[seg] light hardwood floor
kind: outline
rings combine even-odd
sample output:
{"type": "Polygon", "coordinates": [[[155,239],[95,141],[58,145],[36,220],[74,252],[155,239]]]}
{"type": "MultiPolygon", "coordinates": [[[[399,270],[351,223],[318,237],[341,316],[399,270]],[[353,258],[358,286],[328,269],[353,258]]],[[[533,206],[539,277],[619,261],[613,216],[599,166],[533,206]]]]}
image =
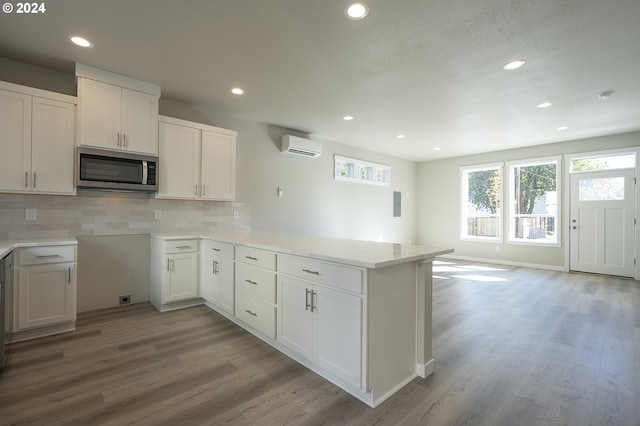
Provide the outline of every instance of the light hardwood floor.
{"type": "Polygon", "coordinates": [[[434,340],[436,371],[429,379],[416,379],[380,406],[373,410],[204,306],[160,314],[147,303],[80,314],[76,332],[10,345],[8,364],[0,379],[0,424],[129,424],[180,425],[203,424],[276,425],[284,424],[433,425],[640,425],[640,283],[632,280],[444,260],[434,266],[434,340]]]}

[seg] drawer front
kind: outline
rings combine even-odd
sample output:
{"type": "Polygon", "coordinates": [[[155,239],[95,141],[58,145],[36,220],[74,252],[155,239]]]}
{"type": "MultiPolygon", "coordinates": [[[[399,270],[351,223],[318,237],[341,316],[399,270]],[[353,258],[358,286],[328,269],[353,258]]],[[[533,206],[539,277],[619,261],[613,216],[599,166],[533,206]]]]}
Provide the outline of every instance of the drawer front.
{"type": "Polygon", "coordinates": [[[68,262],[76,262],[76,245],[72,246],[45,246],[24,248],[19,249],[19,260],[18,262],[19,266],[26,265],[46,264],[68,262]]]}
{"type": "Polygon", "coordinates": [[[268,251],[244,246],[236,246],[236,252],[235,259],[241,262],[271,270],[275,270],[276,264],[276,254],[268,251]]]}
{"type": "Polygon", "coordinates": [[[278,273],[285,274],[311,281],[327,285],[343,290],[359,294],[363,293],[363,270],[357,268],[295,256],[281,255],[278,258],[278,273]]]}
{"type": "Polygon", "coordinates": [[[261,299],[271,303],[276,303],[276,277],[275,272],[259,268],[253,267],[249,265],[238,262],[236,265],[236,288],[261,299]]]}
{"type": "Polygon", "coordinates": [[[242,291],[236,291],[236,310],[235,308],[236,317],[248,325],[272,339],[275,339],[276,319],[276,307],[270,304],[245,293],[242,291]]]}
{"type": "Polygon", "coordinates": [[[165,253],[175,253],[190,252],[194,252],[198,251],[198,240],[194,239],[189,240],[171,240],[165,242],[165,253]]]}
{"type": "Polygon", "coordinates": [[[230,259],[234,259],[234,245],[217,241],[204,239],[200,243],[200,250],[202,254],[211,254],[218,255],[222,257],[230,259]]]}

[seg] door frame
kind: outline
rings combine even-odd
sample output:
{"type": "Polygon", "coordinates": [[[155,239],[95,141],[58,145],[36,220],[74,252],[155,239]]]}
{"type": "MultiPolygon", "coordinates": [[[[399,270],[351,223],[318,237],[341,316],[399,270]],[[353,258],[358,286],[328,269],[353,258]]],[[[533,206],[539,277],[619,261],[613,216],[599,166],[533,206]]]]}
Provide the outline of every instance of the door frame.
{"type": "MultiPolygon", "coordinates": [[[[638,222],[640,211],[640,184],[639,180],[640,146],[622,148],[611,150],[595,151],[572,154],[564,156],[563,188],[564,192],[563,203],[563,212],[562,225],[567,232],[563,233],[564,251],[564,267],[565,271],[569,272],[570,264],[570,236],[571,188],[571,175],[570,171],[571,161],[575,159],[593,157],[593,158],[624,154],[625,153],[635,153],[636,159],[636,164],[634,170],[634,177],[637,183],[634,185],[635,209],[634,216],[638,222]]],[[[640,223],[636,223],[635,230],[634,257],[636,260],[634,267],[634,280],[640,280],[640,258],[639,254],[640,236],[640,223]]]]}

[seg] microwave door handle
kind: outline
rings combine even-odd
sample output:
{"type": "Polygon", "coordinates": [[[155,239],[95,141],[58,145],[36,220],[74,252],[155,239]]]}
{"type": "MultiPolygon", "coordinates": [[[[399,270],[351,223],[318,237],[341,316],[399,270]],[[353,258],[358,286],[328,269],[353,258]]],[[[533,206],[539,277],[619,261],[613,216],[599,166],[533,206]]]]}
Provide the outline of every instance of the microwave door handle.
{"type": "Polygon", "coordinates": [[[148,162],[145,160],[143,160],[142,163],[143,170],[142,171],[142,184],[144,184],[146,185],[148,181],[148,162]]]}

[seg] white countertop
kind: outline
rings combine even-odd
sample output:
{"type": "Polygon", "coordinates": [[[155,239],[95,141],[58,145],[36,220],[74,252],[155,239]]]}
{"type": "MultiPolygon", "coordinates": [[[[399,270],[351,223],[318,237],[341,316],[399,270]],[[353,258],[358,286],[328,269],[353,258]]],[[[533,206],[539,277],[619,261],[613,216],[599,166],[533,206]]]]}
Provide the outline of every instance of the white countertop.
{"type": "Polygon", "coordinates": [[[273,251],[286,254],[298,255],[322,260],[375,269],[408,262],[431,259],[437,256],[452,253],[454,249],[449,249],[417,245],[410,245],[332,238],[317,237],[277,233],[249,232],[224,232],[205,235],[173,235],[154,234],[155,237],[168,240],[196,238],[204,238],[273,251]]]}
{"type": "Polygon", "coordinates": [[[13,249],[21,247],[35,247],[40,246],[63,245],[77,245],[77,239],[68,239],[70,238],[58,239],[52,238],[48,239],[44,238],[45,239],[32,239],[10,240],[0,240],[0,258],[1,258],[10,253],[13,249]]]}
{"type": "MultiPolygon", "coordinates": [[[[289,234],[239,231],[197,235],[155,234],[153,236],[167,240],[204,238],[268,250],[280,253],[301,256],[373,269],[415,261],[432,259],[437,256],[452,253],[452,249],[415,245],[411,245],[333,238],[318,237],[289,234]]],[[[0,259],[15,248],[54,245],[77,245],[77,239],[61,238],[59,239],[36,239],[8,240],[0,241],[0,259]]]]}

